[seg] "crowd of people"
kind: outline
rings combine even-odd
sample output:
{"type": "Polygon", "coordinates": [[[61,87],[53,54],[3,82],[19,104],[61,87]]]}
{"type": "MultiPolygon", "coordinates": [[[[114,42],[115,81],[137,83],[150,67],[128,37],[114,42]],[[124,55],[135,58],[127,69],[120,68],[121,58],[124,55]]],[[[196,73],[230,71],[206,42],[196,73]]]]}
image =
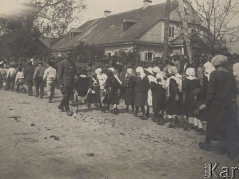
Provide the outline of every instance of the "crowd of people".
{"type": "Polygon", "coordinates": [[[113,114],[119,114],[118,108],[122,98],[124,100],[126,112],[132,113],[143,120],[149,119],[152,110],[154,117],[151,119],[159,125],[164,125],[166,119],[169,120],[168,128],[174,128],[181,121],[183,122],[185,131],[191,127],[202,133],[204,127],[202,121],[207,121],[205,142],[199,143],[199,147],[204,150],[211,150],[211,140],[223,140],[227,145],[227,149],[229,158],[234,159],[238,153],[238,121],[237,112],[238,100],[237,96],[239,88],[239,63],[229,65],[227,57],[223,55],[207,56],[201,59],[196,63],[190,62],[187,56],[183,56],[183,61],[173,58],[158,59],[157,63],[144,65],[133,65],[128,62],[112,62],[108,68],[83,66],[76,66],[72,59],[72,51],[67,50],[65,59],[58,64],[56,70],[53,62],[49,60],[45,67],[42,61],[38,61],[36,67],[33,67],[32,61],[28,61],[26,67],[22,68],[21,66],[17,68],[12,64],[4,69],[2,64],[0,64],[0,89],[6,81],[5,90],[9,90],[14,91],[14,84],[16,87],[16,92],[21,92],[28,91],[29,96],[33,95],[32,85],[35,84],[35,97],[43,98],[44,94],[44,85],[46,84],[49,101],[51,103],[53,99],[55,86],[59,87],[64,97],[58,107],[61,112],[66,112],[68,116],[72,115],[69,105],[71,97],[81,99],[76,102],[86,103],[89,109],[93,103],[95,107],[103,112],[109,112],[112,105],[113,107],[113,114]],[[193,120],[193,126],[190,126],[189,119],[193,120]],[[143,114],[139,116],[139,108],[143,114]],[[28,89],[23,88],[25,83],[28,89]]]}

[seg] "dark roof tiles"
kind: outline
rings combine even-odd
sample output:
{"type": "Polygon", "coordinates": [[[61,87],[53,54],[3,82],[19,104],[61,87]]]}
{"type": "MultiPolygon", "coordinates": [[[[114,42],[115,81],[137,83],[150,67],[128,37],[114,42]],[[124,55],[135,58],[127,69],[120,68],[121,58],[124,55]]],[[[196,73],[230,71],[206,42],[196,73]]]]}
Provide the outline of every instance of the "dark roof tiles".
{"type": "MultiPolygon", "coordinates": [[[[104,18],[95,19],[87,22],[78,28],[83,32],[78,35],[73,39],[70,38],[70,34],[68,34],[61,40],[52,47],[53,50],[71,48],[78,44],[82,41],[88,44],[92,44],[96,45],[103,44],[116,43],[127,42],[131,42],[137,39],[151,27],[161,19],[164,19],[165,9],[165,3],[144,8],[146,9],[142,8],[122,13],[108,16],[104,18]],[[124,32],[122,26],[122,21],[125,19],[137,19],[137,22],[124,32]]],[[[172,12],[178,5],[178,2],[174,1],[175,2],[171,2],[170,8],[172,12]]]]}

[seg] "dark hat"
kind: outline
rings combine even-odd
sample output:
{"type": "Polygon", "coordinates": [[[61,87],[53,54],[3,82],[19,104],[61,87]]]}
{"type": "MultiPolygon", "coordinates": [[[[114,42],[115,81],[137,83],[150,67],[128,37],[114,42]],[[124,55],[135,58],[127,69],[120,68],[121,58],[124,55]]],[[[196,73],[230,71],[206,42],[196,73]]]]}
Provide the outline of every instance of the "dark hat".
{"type": "Polygon", "coordinates": [[[188,56],[186,55],[185,54],[183,58],[185,59],[188,59],[188,56]]]}
{"type": "Polygon", "coordinates": [[[50,60],[48,60],[47,63],[49,66],[53,66],[54,65],[54,61],[50,60]]]}

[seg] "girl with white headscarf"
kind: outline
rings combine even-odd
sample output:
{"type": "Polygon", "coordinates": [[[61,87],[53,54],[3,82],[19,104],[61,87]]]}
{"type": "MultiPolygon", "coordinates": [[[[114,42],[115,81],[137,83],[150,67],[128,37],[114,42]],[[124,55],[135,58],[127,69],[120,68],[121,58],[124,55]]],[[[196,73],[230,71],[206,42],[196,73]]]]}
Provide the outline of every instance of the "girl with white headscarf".
{"type": "Polygon", "coordinates": [[[152,92],[152,101],[153,107],[154,117],[153,121],[159,123],[157,124],[162,125],[164,124],[163,113],[165,105],[166,96],[166,92],[165,85],[164,76],[163,72],[158,72],[156,76],[156,80],[155,81],[151,81],[150,85],[152,92]]]}
{"type": "Polygon", "coordinates": [[[139,107],[140,107],[143,114],[142,120],[145,120],[146,118],[145,113],[145,109],[144,107],[146,103],[147,97],[147,92],[149,88],[149,80],[146,76],[142,67],[137,67],[136,70],[137,76],[134,81],[135,91],[134,100],[135,108],[136,106],[135,116],[138,117],[138,113],[139,107]]]}
{"type": "Polygon", "coordinates": [[[197,128],[201,130],[202,130],[202,123],[196,118],[194,114],[195,106],[195,94],[193,93],[195,89],[200,89],[200,82],[195,76],[195,70],[192,68],[188,68],[186,71],[186,78],[183,82],[183,90],[186,95],[185,101],[184,103],[184,107],[186,118],[187,118],[185,122],[186,122],[184,128],[186,130],[188,130],[189,126],[189,118],[192,118],[194,122],[194,126],[195,130],[197,128]]]}
{"type": "Polygon", "coordinates": [[[174,66],[171,66],[168,70],[168,72],[170,76],[167,81],[167,85],[168,93],[169,96],[166,105],[166,112],[170,121],[169,128],[175,128],[174,119],[178,120],[178,116],[183,115],[184,115],[183,103],[182,88],[182,76],[178,73],[178,69],[174,66]]]}
{"type": "MultiPolygon", "coordinates": [[[[150,106],[151,107],[153,106],[152,99],[152,92],[150,88],[149,87],[147,94],[147,99],[146,103],[147,107],[146,117],[149,117],[150,106]]],[[[155,81],[155,77],[153,73],[153,68],[149,67],[145,70],[147,75],[147,76],[149,80],[149,82],[155,81]]]]}
{"type": "Polygon", "coordinates": [[[134,111],[134,88],[133,83],[135,76],[135,75],[134,71],[130,68],[128,68],[126,74],[124,82],[125,94],[125,99],[126,111],[130,110],[129,109],[130,104],[132,108],[132,111],[134,111]]]}
{"type": "Polygon", "coordinates": [[[100,88],[100,92],[101,102],[103,100],[104,96],[104,92],[106,83],[107,75],[102,72],[102,68],[99,68],[95,70],[95,72],[97,75],[97,79],[99,80],[100,88]]]}
{"type": "Polygon", "coordinates": [[[112,69],[109,68],[107,72],[106,73],[108,77],[106,81],[106,87],[105,85],[106,90],[106,94],[102,102],[102,103],[106,105],[106,109],[105,107],[103,110],[104,113],[107,109],[108,111],[111,104],[112,106],[113,104],[114,110],[113,114],[118,114],[118,110],[117,105],[119,105],[119,97],[118,92],[120,85],[118,78],[117,80],[114,73],[112,69]]]}

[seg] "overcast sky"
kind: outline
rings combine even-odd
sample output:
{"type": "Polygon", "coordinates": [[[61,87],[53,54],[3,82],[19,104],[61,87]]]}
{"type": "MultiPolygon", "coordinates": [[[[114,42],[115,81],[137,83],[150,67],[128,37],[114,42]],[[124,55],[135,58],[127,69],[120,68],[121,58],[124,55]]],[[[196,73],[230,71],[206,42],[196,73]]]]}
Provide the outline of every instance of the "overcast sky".
{"type": "MultiPolygon", "coordinates": [[[[81,21],[76,24],[74,24],[74,26],[78,26],[83,23],[89,20],[102,17],[104,16],[104,10],[108,10],[112,12],[112,14],[115,14],[135,9],[139,8],[143,6],[143,0],[85,0],[87,8],[83,14],[83,19],[82,17],[81,21]]],[[[31,0],[0,0],[0,13],[3,14],[13,14],[18,12],[24,10],[24,7],[22,6],[22,2],[27,2],[31,0]]],[[[239,53],[239,43],[238,41],[237,45],[232,47],[233,52],[238,53],[239,53]]],[[[165,0],[152,0],[152,5],[161,3],[165,2],[165,0]]],[[[239,20],[235,20],[235,22],[239,23],[239,20]]]]}

